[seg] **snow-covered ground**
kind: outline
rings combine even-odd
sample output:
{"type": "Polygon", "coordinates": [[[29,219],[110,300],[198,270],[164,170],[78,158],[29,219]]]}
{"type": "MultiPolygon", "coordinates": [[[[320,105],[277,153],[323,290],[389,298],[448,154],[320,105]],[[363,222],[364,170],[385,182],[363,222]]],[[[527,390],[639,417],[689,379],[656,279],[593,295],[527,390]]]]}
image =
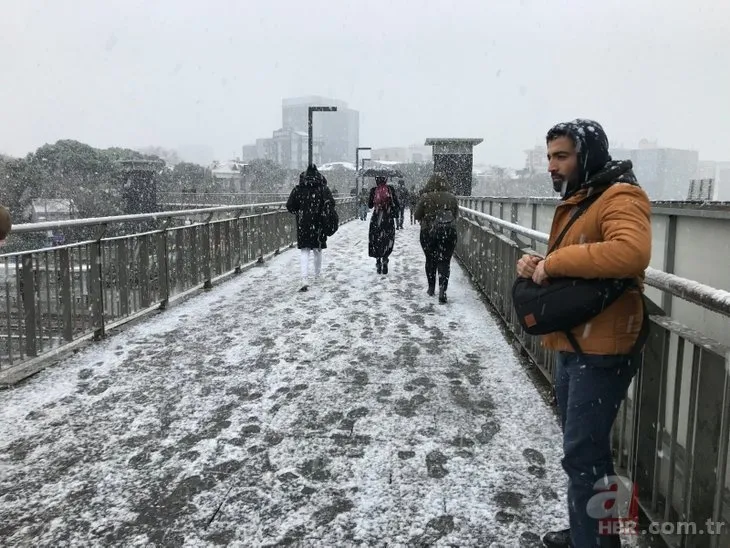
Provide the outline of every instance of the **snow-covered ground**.
{"type": "Polygon", "coordinates": [[[552,410],[546,405],[462,269],[453,261],[448,305],[428,297],[416,226],[398,232],[389,276],[378,276],[367,252],[367,223],[353,220],[331,238],[325,256],[323,281],[306,293],[298,293],[298,250],[289,251],[263,265],[84,351],[11,390],[0,392],[0,545],[9,546],[125,545],[130,546],[285,545],[323,546],[448,545],[492,547],[540,546],[537,534],[567,524],[559,426],[552,410]]]}

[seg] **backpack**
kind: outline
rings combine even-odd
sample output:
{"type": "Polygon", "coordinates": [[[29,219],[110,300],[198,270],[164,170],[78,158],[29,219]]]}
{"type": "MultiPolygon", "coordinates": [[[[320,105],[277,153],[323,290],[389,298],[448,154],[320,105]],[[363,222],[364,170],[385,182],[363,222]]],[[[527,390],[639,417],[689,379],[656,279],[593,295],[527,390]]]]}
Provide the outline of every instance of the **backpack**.
{"type": "Polygon", "coordinates": [[[382,211],[390,207],[392,200],[390,188],[386,184],[376,186],[374,197],[374,210],[382,211]]]}
{"type": "MultiPolygon", "coordinates": [[[[512,293],[512,303],[521,326],[524,331],[532,335],[541,335],[563,331],[577,355],[582,353],[581,347],[570,330],[587,322],[602,312],[630,288],[639,286],[636,279],[624,279],[602,278],[598,279],[566,278],[551,279],[549,285],[543,286],[534,283],[531,279],[518,277],[513,284],[512,293]]],[[[549,250],[546,256],[558,247],[568,230],[602,193],[595,193],[580,202],[572,216],[549,250]]],[[[642,292],[643,323],[640,332],[631,354],[639,354],[649,335],[649,303],[642,292]]]]}
{"type": "Polygon", "coordinates": [[[430,222],[429,231],[431,237],[437,239],[446,239],[456,229],[455,217],[451,209],[438,209],[430,222]]]}

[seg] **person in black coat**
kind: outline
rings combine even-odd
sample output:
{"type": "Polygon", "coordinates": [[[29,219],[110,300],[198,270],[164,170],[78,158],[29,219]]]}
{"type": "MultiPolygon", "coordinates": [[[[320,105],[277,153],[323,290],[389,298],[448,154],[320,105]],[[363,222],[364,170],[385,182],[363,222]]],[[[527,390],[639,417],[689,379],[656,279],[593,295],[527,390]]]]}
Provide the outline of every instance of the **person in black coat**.
{"type": "Polygon", "coordinates": [[[388,274],[388,261],[394,246],[395,234],[395,220],[400,208],[395,189],[391,185],[387,185],[387,177],[376,177],[376,186],[370,190],[368,207],[373,209],[369,230],[369,256],[376,258],[376,269],[379,274],[388,274]]]}
{"type": "Polygon", "coordinates": [[[314,278],[319,279],[321,273],[322,259],[322,249],[327,248],[327,237],[324,233],[323,226],[324,212],[328,208],[335,208],[335,201],[325,178],[317,169],[315,165],[310,165],[305,172],[300,173],[299,183],[291,192],[286,205],[288,211],[296,215],[297,233],[297,245],[301,252],[300,261],[302,284],[300,291],[307,291],[309,283],[309,259],[311,253],[314,258],[314,278]]]}
{"type": "Polygon", "coordinates": [[[458,201],[453,193],[446,178],[440,174],[433,174],[427,183],[423,192],[416,205],[413,218],[421,223],[420,242],[426,258],[425,268],[428,286],[428,295],[432,297],[435,293],[436,277],[438,271],[439,281],[439,303],[447,303],[446,293],[450,274],[450,262],[457,243],[456,219],[459,213],[458,201]]]}

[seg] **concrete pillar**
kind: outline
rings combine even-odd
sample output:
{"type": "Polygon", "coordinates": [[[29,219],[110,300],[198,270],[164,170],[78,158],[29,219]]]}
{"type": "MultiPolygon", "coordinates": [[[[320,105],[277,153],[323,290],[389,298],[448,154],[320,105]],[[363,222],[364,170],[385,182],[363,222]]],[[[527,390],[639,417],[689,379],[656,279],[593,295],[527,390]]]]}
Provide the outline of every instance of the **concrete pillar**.
{"type": "Polygon", "coordinates": [[[433,146],[434,171],[445,174],[455,194],[461,196],[470,196],[472,188],[473,147],[481,143],[484,139],[460,138],[427,138],[424,145],[433,146]]]}
{"type": "Polygon", "coordinates": [[[126,214],[148,213],[158,211],[157,196],[157,183],[155,175],[165,167],[164,161],[146,160],[124,160],[119,162],[121,167],[123,184],[122,195],[126,214]]]}

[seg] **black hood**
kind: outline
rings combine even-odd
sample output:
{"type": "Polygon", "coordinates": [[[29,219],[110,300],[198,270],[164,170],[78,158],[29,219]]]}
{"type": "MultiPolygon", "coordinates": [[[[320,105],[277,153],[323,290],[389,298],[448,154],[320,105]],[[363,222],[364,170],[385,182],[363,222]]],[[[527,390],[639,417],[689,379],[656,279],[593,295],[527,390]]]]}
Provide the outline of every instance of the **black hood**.
{"type": "Polygon", "coordinates": [[[324,176],[320,173],[315,165],[310,165],[304,172],[300,173],[299,180],[299,184],[303,186],[310,187],[322,186],[327,184],[324,176]]]}
{"type": "Polygon", "coordinates": [[[579,182],[585,184],[592,176],[602,170],[611,159],[608,149],[609,149],[608,139],[605,132],[599,123],[589,119],[576,119],[572,121],[560,123],[552,127],[548,132],[546,138],[547,143],[560,136],[569,136],[574,143],[578,152],[579,182]]]}
{"type": "Polygon", "coordinates": [[[636,179],[633,174],[631,161],[613,161],[609,153],[609,145],[607,136],[601,125],[595,121],[587,119],[576,119],[572,121],[557,124],[548,131],[546,138],[547,143],[560,136],[567,136],[573,141],[577,149],[579,174],[577,183],[566,189],[565,198],[574,193],[582,187],[591,186],[595,187],[609,184],[619,181],[636,184],[636,179]]]}

